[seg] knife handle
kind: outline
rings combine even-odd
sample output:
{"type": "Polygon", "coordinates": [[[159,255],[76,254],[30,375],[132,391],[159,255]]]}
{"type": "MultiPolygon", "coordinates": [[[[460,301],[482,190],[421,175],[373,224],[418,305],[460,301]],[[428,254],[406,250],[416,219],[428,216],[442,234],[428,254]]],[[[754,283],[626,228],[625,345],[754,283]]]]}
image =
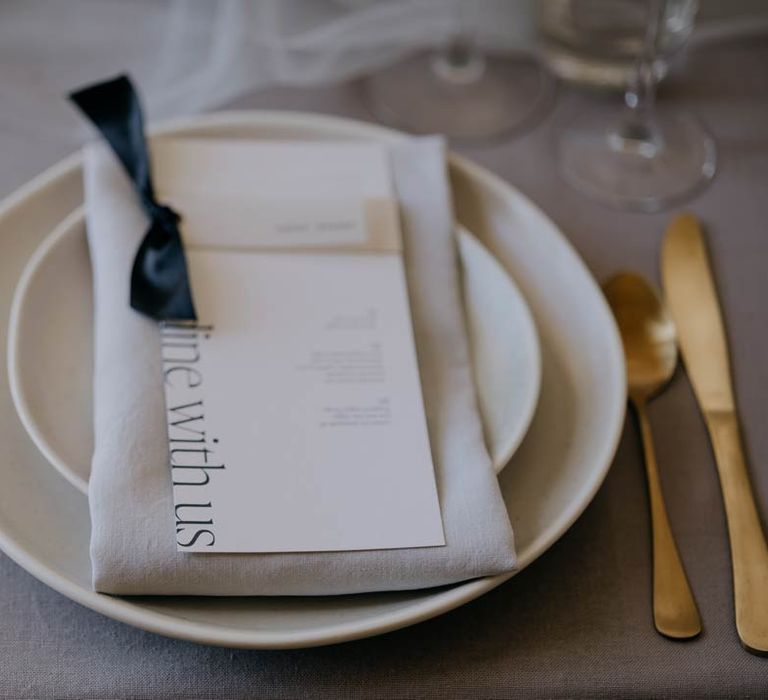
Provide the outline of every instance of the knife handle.
{"type": "Polygon", "coordinates": [[[738,419],[733,411],[707,413],[705,418],[711,437],[724,500],[730,543],[733,573],[736,626],[740,639],[746,648],[757,653],[768,654],[768,546],[764,535],[751,486],[741,441],[738,419]]]}

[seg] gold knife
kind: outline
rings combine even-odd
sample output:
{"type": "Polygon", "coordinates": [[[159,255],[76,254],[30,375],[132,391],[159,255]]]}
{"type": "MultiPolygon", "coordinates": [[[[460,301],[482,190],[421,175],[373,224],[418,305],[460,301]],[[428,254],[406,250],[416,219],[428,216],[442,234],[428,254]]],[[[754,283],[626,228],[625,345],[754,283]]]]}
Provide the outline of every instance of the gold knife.
{"type": "Polygon", "coordinates": [[[708,429],[714,452],[725,506],[732,560],[736,627],[742,643],[749,651],[768,654],[768,550],[751,486],[741,441],[739,424],[731,381],[728,348],[715,286],[704,239],[697,219],[692,214],[683,214],[673,219],[667,231],[662,250],[662,277],[669,307],[678,329],[682,356],[708,429]]]}

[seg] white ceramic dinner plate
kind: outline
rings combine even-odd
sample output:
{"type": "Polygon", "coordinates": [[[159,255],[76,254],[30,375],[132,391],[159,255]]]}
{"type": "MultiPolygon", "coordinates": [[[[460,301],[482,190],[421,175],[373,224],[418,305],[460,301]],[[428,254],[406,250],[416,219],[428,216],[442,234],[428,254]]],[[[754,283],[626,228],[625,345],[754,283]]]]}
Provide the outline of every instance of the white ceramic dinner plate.
{"type": "MultiPolygon", "coordinates": [[[[540,397],[530,429],[499,479],[516,536],[519,572],[539,556],[566,531],[589,503],[605,477],[619,437],[625,406],[625,380],[621,346],[610,311],[589,272],[557,228],[527,198],[489,172],[454,155],[449,158],[457,218],[486,246],[514,280],[532,311],[541,344],[542,378],[540,397]]],[[[90,579],[88,506],[86,497],[52,469],[27,435],[17,417],[4,374],[0,372],[0,481],[0,545],[9,556],[46,584],[78,602],[111,617],[154,632],[209,644],[258,648],[303,647],[338,642],[385,632],[432,617],[472,600],[505,581],[511,574],[420,591],[306,598],[113,597],[92,592],[90,579]]],[[[49,170],[7,200],[0,210],[0,318],[8,318],[10,299],[25,265],[42,240],[72,211],[82,204],[81,159],[77,154],[49,170]]],[[[245,112],[215,114],[169,124],[163,131],[177,134],[272,139],[363,139],[391,142],[404,137],[396,132],[349,120],[299,113],[245,112]]],[[[6,326],[3,320],[0,353],[6,346],[6,326]]]]}
{"type": "MultiPolygon", "coordinates": [[[[41,244],[32,256],[21,277],[12,306],[8,334],[8,365],[11,393],[20,418],[36,445],[56,469],[84,494],[87,490],[93,447],[92,373],[93,307],[90,263],[83,210],[79,209],[66,218],[41,244]]],[[[497,473],[507,464],[530,424],[539,394],[541,373],[540,351],[532,316],[520,292],[491,254],[466,230],[459,227],[458,239],[473,360],[486,439],[497,473]]]]}

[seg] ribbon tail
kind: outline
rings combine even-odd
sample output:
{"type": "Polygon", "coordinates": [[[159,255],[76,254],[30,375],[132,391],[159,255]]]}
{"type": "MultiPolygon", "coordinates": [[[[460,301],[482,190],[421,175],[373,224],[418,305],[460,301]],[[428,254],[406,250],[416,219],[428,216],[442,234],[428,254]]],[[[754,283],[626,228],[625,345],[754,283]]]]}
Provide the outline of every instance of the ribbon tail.
{"type": "Polygon", "coordinates": [[[128,76],[121,75],[113,79],[82,88],[70,94],[70,99],[91,121],[104,137],[123,166],[132,181],[143,201],[154,201],[154,195],[152,190],[150,162],[144,132],[143,113],[138,95],[128,76]]]}

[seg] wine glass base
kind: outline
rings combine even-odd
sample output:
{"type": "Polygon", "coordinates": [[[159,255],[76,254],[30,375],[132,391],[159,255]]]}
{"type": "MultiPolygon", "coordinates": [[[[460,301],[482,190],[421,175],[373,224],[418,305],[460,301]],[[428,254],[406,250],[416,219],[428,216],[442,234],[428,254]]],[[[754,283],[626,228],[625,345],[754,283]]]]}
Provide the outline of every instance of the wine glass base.
{"type": "Polygon", "coordinates": [[[375,118],[384,123],[416,134],[437,133],[459,139],[481,139],[505,135],[531,127],[551,102],[553,81],[534,57],[482,54],[462,67],[452,66],[441,59],[441,51],[421,52],[366,78],[362,84],[364,101],[375,118]]]}
{"type": "Polygon", "coordinates": [[[716,148],[712,138],[697,118],[684,112],[670,111],[660,106],[648,124],[632,122],[632,114],[613,115],[613,119],[583,113],[562,129],[558,141],[560,171],[565,180],[580,192],[615,207],[649,212],[657,211],[685,200],[699,191],[713,178],[716,168],[716,148]]]}

